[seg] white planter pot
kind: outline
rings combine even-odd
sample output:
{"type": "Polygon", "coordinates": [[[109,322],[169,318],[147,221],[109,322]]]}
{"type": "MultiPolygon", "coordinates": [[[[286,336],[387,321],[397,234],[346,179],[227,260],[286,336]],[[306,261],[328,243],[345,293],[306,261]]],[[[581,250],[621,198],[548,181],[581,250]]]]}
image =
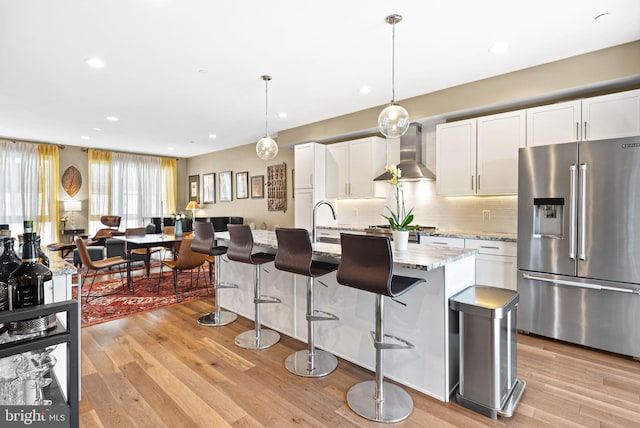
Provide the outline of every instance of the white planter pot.
{"type": "Polygon", "coordinates": [[[396,251],[402,252],[407,250],[409,234],[409,231],[401,231],[393,230],[392,232],[393,240],[393,249],[396,251]]]}

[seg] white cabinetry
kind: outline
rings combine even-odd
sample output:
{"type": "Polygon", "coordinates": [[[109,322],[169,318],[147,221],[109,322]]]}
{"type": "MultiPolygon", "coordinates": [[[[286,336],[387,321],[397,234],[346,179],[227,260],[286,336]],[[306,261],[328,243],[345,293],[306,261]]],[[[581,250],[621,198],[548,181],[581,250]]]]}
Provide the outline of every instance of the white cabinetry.
{"type": "Polygon", "coordinates": [[[476,284],[498,287],[515,290],[517,289],[517,244],[513,242],[493,241],[473,239],[465,239],[465,248],[474,248],[478,249],[479,253],[476,257],[476,284]]]}
{"type": "Polygon", "coordinates": [[[386,196],[383,186],[377,186],[372,179],[383,172],[386,158],[386,148],[384,139],[377,137],[368,137],[361,139],[329,145],[327,149],[326,183],[327,189],[327,197],[334,198],[357,198],[382,197],[386,196]]]}
{"type": "Polygon", "coordinates": [[[581,137],[581,100],[566,102],[532,108],[527,110],[527,146],[535,146],[564,143],[578,141],[581,137]]]}
{"type": "Polygon", "coordinates": [[[613,138],[617,138],[640,135],[640,90],[634,90],[584,99],[582,101],[582,116],[584,129],[583,136],[583,140],[592,140],[613,138]]]}
{"type": "Polygon", "coordinates": [[[436,181],[437,192],[444,195],[503,194],[517,193],[518,158],[518,149],[525,146],[526,133],[526,118],[524,110],[486,116],[479,118],[437,125],[436,146],[436,153],[438,169],[438,177],[436,181]]]}
{"type": "Polygon", "coordinates": [[[479,254],[476,257],[476,275],[475,284],[517,290],[517,245],[515,242],[475,239],[467,239],[452,237],[428,236],[420,236],[420,244],[448,247],[466,248],[477,249],[479,254]]]}
{"type": "Polygon", "coordinates": [[[312,214],[314,204],[325,197],[326,146],[321,144],[313,143],[307,143],[298,145],[294,147],[295,160],[295,182],[294,219],[295,227],[305,228],[310,231],[312,227],[312,214]]]}
{"type": "Polygon", "coordinates": [[[527,110],[527,146],[537,146],[578,141],[627,137],[640,135],[640,90],[628,91],[531,108],[527,110]]]}

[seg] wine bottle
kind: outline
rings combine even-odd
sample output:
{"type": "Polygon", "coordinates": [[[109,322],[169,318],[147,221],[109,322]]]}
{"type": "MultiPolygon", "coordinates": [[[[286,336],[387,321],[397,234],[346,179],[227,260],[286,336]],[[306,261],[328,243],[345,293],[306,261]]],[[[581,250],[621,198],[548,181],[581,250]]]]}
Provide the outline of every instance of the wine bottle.
{"type": "MultiPolygon", "coordinates": [[[[9,236],[1,236],[3,247],[3,252],[0,256],[0,311],[9,310],[9,277],[21,266],[21,259],[16,254],[14,250],[14,245],[15,239],[9,236]]],[[[6,324],[0,324],[0,334],[4,333],[7,329],[6,324]]]]}
{"type": "MultiPolygon", "coordinates": [[[[9,305],[9,310],[45,304],[45,282],[52,280],[52,271],[38,261],[38,255],[36,249],[36,233],[23,233],[22,265],[9,277],[10,300],[9,305]]],[[[43,332],[56,326],[56,314],[38,317],[33,319],[9,323],[9,333],[13,335],[43,332]]]]}

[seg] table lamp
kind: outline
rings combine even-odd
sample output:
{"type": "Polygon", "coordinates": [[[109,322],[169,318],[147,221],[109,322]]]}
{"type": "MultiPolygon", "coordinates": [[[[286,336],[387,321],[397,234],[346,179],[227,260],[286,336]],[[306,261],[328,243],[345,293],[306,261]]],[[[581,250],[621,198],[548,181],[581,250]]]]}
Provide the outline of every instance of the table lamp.
{"type": "Polygon", "coordinates": [[[198,203],[196,202],[198,201],[189,201],[189,202],[185,209],[187,210],[191,210],[192,212],[192,221],[195,221],[195,210],[200,208],[198,203]]]}
{"type": "Polygon", "coordinates": [[[71,224],[71,229],[75,229],[75,219],[74,214],[77,210],[78,212],[82,210],[82,205],[81,201],[64,201],[63,204],[64,211],[69,212],[70,210],[71,214],[71,219],[70,226],[71,224]]]}

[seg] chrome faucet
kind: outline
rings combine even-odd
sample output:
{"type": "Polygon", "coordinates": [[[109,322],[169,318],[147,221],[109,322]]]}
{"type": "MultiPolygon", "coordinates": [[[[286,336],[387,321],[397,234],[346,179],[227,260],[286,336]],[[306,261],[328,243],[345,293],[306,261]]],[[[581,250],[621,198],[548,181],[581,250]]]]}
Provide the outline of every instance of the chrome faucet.
{"type": "Polygon", "coordinates": [[[334,220],[336,220],[336,214],[334,205],[330,201],[326,200],[319,200],[315,205],[313,209],[312,232],[312,241],[313,243],[317,242],[316,221],[316,216],[318,208],[322,205],[328,205],[331,210],[334,220]]]}

